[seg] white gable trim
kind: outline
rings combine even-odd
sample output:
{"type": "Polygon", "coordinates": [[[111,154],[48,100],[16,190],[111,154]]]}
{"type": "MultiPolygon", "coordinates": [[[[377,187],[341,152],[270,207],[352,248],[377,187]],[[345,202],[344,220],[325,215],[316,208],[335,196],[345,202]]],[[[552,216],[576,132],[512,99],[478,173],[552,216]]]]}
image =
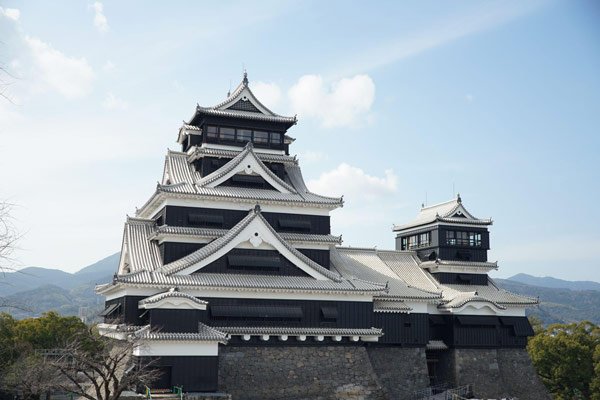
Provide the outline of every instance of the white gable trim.
{"type": "Polygon", "coordinates": [[[258,100],[251,91],[248,86],[244,86],[244,88],[235,96],[216,109],[222,110],[226,110],[228,109],[239,101],[248,101],[258,109],[262,114],[270,116],[275,116],[275,114],[264,106],[258,100]]]}
{"type": "MultiPolygon", "coordinates": [[[[264,164],[253,155],[250,150],[237,165],[231,171],[219,178],[205,185],[207,187],[215,188],[223,183],[233,176],[238,174],[247,175],[260,176],[279,192],[288,194],[292,192],[273,179],[266,173],[264,164]]],[[[218,174],[218,170],[214,172],[218,174]]],[[[210,179],[210,175],[206,177],[210,179]]]]}
{"type": "Polygon", "coordinates": [[[138,305],[138,309],[167,309],[190,310],[206,310],[206,304],[200,304],[189,299],[182,297],[167,297],[158,301],[150,303],[143,303],[138,305]]]}
{"type": "Polygon", "coordinates": [[[312,277],[319,280],[329,280],[326,276],[318,272],[295,255],[286,248],[266,225],[261,218],[254,218],[251,222],[228,243],[217,251],[199,262],[179,271],[174,274],[179,275],[188,275],[202,268],[226,254],[235,248],[242,247],[242,244],[250,243],[253,248],[257,248],[264,244],[268,245],[277,251],[296,266],[312,277]]]}
{"type": "Polygon", "coordinates": [[[440,217],[451,218],[457,218],[466,217],[466,220],[478,220],[473,215],[468,212],[461,202],[457,207],[446,215],[440,217]]]}

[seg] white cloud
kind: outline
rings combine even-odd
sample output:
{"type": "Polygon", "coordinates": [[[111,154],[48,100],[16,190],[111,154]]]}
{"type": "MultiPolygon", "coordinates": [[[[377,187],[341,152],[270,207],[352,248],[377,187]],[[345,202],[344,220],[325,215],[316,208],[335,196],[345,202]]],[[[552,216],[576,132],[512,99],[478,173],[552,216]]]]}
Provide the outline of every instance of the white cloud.
{"type": "Polygon", "coordinates": [[[319,120],[324,127],[339,127],[346,126],[351,127],[364,121],[369,113],[375,97],[375,86],[372,79],[367,75],[357,75],[351,78],[344,78],[327,84],[320,75],[304,75],[298,81],[288,92],[292,109],[301,116],[315,118],[319,120]]]}
{"type": "Polygon", "coordinates": [[[102,69],[106,72],[108,72],[114,70],[116,66],[111,60],[107,60],[103,66],[102,69]]]}
{"type": "Polygon", "coordinates": [[[0,7],[0,15],[4,16],[5,17],[14,21],[18,21],[20,17],[20,10],[11,8],[4,8],[0,7]]]}
{"type": "Polygon", "coordinates": [[[321,174],[318,179],[308,181],[307,184],[310,190],[322,195],[338,196],[345,195],[352,199],[369,200],[373,200],[384,196],[396,194],[398,187],[398,179],[392,169],[384,171],[384,176],[380,177],[369,175],[359,168],[343,163],[332,170],[321,174]]]}
{"type": "Polygon", "coordinates": [[[473,102],[475,98],[475,96],[471,94],[466,94],[465,97],[466,101],[469,102],[473,102]]]}
{"type": "Polygon", "coordinates": [[[109,30],[108,22],[106,17],[103,12],[103,4],[100,2],[96,2],[91,6],[94,11],[94,25],[99,31],[103,33],[109,30]]]}
{"type": "Polygon", "coordinates": [[[92,88],[92,83],[95,77],[94,71],[85,58],[80,58],[70,57],[55,49],[51,45],[44,42],[39,39],[26,36],[25,41],[31,51],[32,57],[40,79],[49,87],[55,90],[67,98],[79,98],[89,93],[92,88]]]}
{"type": "Polygon", "coordinates": [[[109,92],[102,103],[103,107],[107,109],[112,110],[116,109],[123,110],[127,109],[129,105],[126,101],[120,98],[115,96],[113,93],[109,92]]]}
{"type": "Polygon", "coordinates": [[[268,83],[259,81],[251,83],[251,87],[252,91],[256,96],[259,100],[262,103],[268,108],[272,110],[280,103],[282,96],[281,90],[279,86],[274,83],[268,83]]]}

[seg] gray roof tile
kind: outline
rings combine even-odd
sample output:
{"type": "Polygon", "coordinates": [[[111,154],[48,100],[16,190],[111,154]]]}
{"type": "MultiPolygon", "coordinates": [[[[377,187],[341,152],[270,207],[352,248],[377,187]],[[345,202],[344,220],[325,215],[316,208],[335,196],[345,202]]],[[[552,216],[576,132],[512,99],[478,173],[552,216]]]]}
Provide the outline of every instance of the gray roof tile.
{"type": "Polygon", "coordinates": [[[270,335],[275,336],[279,335],[310,336],[383,336],[382,329],[374,328],[363,329],[357,328],[323,328],[317,327],[313,328],[297,327],[214,327],[220,331],[226,332],[231,335],[270,335]]]}

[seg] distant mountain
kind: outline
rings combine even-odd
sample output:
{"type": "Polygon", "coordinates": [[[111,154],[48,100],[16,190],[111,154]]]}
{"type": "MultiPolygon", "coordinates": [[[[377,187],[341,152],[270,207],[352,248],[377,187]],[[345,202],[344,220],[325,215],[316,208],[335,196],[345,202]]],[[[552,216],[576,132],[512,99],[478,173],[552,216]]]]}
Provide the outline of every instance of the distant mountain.
{"type": "Polygon", "coordinates": [[[19,319],[39,316],[44,312],[52,310],[56,311],[63,315],[72,315],[79,316],[81,311],[81,315],[86,317],[88,321],[93,321],[101,310],[104,308],[104,302],[102,298],[94,293],[94,284],[88,284],[69,290],[53,285],[44,285],[31,290],[22,291],[0,299],[3,306],[0,310],[7,312],[19,319]]]}
{"type": "Polygon", "coordinates": [[[551,277],[538,277],[522,273],[520,273],[507,279],[529,285],[551,288],[558,288],[576,290],[593,290],[600,291],[600,283],[592,281],[571,281],[563,280],[551,277]]]}
{"type": "Polygon", "coordinates": [[[4,297],[24,291],[31,290],[44,285],[53,285],[68,290],[84,284],[108,282],[116,271],[120,253],[116,253],[89,266],[85,267],[73,274],[56,269],[43,268],[39,267],[28,267],[21,270],[0,275],[0,297],[4,297]]]}
{"type": "Polygon", "coordinates": [[[118,267],[120,253],[116,253],[103,259],[72,274],[60,270],[36,267],[29,267],[19,271],[0,276],[0,312],[7,312],[18,318],[24,318],[40,316],[43,312],[55,310],[64,315],[83,315],[90,321],[97,320],[98,313],[103,309],[104,301],[102,297],[95,294],[94,287],[101,283],[110,282],[118,267]]]}
{"type": "Polygon", "coordinates": [[[519,294],[537,297],[540,299],[540,305],[527,310],[527,315],[534,315],[540,318],[545,324],[579,322],[577,321],[588,320],[596,324],[600,324],[600,291],[594,290],[576,290],[536,286],[514,281],[511,279],[506,280],[502,279],[493,279],[497,284],[504,289],[519,294]]]}

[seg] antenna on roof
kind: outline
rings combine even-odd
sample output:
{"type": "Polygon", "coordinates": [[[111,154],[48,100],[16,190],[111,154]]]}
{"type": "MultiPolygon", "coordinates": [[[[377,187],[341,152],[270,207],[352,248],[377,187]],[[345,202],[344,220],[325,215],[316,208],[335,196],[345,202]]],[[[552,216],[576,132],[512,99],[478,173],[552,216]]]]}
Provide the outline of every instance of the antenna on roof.
{"type": "Polygon", "coordinates": [[[243,81],[244,85],[248,85],[249,81],[248,82],[247,71],[244,64],[243,65],[243,81]]]}

